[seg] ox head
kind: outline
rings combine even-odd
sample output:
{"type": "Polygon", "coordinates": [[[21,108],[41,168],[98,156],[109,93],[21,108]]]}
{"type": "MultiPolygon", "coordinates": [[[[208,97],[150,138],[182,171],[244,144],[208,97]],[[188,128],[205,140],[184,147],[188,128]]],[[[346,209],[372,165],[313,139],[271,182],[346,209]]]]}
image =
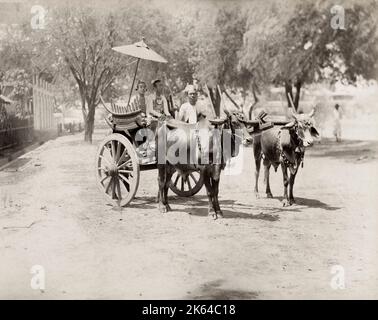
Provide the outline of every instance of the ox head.
{"type": "Polygon", "coordinates": [[[314,142],[314,138],[318,138],[319,134],[315,126],[315,122],[314,118],[315,110],[314,108],[309,114],[298,114],[292,109],[291,109],[293,120],[283,127],[290,129],[293,133],[294,131],[296,135],[303,143],[303,146],[306,147],[312,146],[314,142]]]}
{"type": "Polygon", "coordinates": [[[241,148],[244,140],[251,142],[254,141],[252,137],[249,133],[246,127],[245,121],[246,121],[244,113],[239,110],[234,110],[230,111],[225,109],[225,112],[227,115],[228,120],[225,126],[225,129],[229,129],[231,133],[231,156],[234,157],[238,155],[241,148]]]}

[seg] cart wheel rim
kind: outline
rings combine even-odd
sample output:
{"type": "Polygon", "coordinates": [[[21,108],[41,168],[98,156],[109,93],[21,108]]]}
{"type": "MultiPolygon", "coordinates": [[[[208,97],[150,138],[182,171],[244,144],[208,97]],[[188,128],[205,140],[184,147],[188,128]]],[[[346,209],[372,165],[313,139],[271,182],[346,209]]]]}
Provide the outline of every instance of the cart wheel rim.
{"type": "Polygon", "coordinates": [[[192,196],[198,193],[201,189],[204,183],[202,175],[196,171],[188,173],[182,174],[177,170],[172,176],[170,184],[170,189],[177,195],[183,197],[187,197],[192,196]]]}
{"type": "Polygon", "coordinates": [[[113,204],[120,206],[126,206],[134,197],[139,185],[139,165],[136,153],[134,148],[127,138],[120,134],[111,134],[103,140],[98,149],[96,161],[96,173],[98,185],[102,192],[113,204]]]}

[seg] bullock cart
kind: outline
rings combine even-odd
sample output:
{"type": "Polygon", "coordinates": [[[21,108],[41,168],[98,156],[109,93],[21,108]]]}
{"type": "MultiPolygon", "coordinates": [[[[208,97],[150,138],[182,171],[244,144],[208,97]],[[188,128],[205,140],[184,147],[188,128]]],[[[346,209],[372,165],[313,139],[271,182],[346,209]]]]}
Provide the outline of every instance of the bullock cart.
{"type": "MultiPolygon", "coordinates": [[[[131,97],[139,64],[141,59],[164,63],[168,63],[164,58],[149,48],[147,44],[143,40],[134,44],[112,48],[116,51],[137,58],[135,72],[128,101],[126,104],[114,103],[106,104],[100,96],[100,100],[104,107],[109,112],[109,116],[105,119],[112,131],[99,145],[96,157],[96,171],[97,183],[100,189],[107,199],[119,206],[126,206],[132,201],[138,189],[140,178],[140,171],[146,170],[157,169],[157,164],[156,159],[149,157],[146,153],[153,152],[152,148],[146,149],[140,145],[147,142],[137,139],[139,130],[148,128],[155,125],[155,128],[159,119],[153,119],[151,125],[147,126],[144,116],[138,106],[130,102],[131,97]]],[[[199,192],[203,185],[203,178],[199,172],[192,172],[189,174],[175,172],[171,180],[170,189],[179,196],[186,197],[192,196],[199,192]]],[[[155,183],[155,181],[148,181],[148,183],[155,183]]]]}

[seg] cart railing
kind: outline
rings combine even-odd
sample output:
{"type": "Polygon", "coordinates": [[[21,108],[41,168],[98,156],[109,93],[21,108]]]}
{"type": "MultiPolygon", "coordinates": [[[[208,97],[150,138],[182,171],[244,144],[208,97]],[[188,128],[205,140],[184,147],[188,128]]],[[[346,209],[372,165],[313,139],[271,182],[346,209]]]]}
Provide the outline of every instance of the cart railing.
{"type": "Polygon", "coordinates": [[[105,103],[101,95],[100,97],[100,101],[105,109],[114,116],[117,117],[131,117],[141,113],[141,109],[139,107],[136,103],[132,102],[128,104],[126,103],[120,102],[114,103],[116,102],[110,102],[110,105],[105,103]]]}

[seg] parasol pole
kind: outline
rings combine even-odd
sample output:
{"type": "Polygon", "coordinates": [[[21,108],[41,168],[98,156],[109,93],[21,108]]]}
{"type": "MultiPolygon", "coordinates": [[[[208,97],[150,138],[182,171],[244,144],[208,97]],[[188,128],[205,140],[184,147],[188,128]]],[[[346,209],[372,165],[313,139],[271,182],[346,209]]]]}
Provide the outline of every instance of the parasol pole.
{"type": "Polygon", "coordinates": [[[131,89],[128,100],[127,106],[129,106],[129,105],[133,91],[135,81],[137,72],[138,71],[139,61],[140,63],[140,58],[138,58],[135,71],[132,84],[131,89]]]}

